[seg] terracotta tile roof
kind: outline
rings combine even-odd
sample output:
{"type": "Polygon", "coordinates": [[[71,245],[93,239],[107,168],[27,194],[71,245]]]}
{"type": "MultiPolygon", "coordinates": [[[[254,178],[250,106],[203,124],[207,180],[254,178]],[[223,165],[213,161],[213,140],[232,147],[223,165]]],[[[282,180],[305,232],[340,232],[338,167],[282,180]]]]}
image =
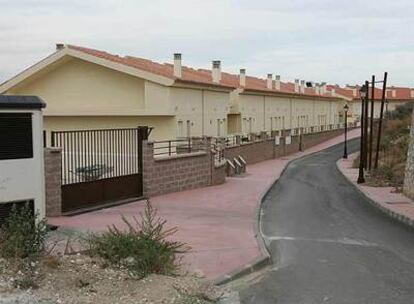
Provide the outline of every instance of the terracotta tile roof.
{"type": "MultiPolygon", "coordinates": [[[[178,80],[173,74],[173,65],[166,63],[160,63],[145,59],[129,56],[121,57],[117,55],[110,54],[106,52],[72,45],[66,46],[71,49],[75,50],[97,57],[138,69],[175,80],[178,80]]],[[[236,87],[223,83],[217,84],[212,81],[211,76],[198,70],[197,70],[184,66],[182,68],[182,76],[179,80],[183,81],[201,84],[219,86],[233,89],[236,87]]]]}
{"type": "Polygon", "coordinates": [[[411,92],[413,89],[405,87],[390,87],[388,88],[387,89],[387,95],[386,95],[388,99],[409,99],[413,100],[414,98],[412,97],[411,96],[411,92]],[[392,90],[395,90],[395,97],[393,97],[392,90]]]}
{"type": "MultiPolygon", "coordinates": [[[[178,78],[173,75],[173,65],[169,63],[160,63],[141,58],[129,56],[122,57],[98,50],[72,45],[67,45],[68,48],[111,61],[142,70],[158,75],[166,77],[179,82],[186,82],[198,84],[219,86],[232,89],[239,88],[239,75],[222,72],[222,78],[219,84],[213,82],[212,79],[211,70],[201,69],[194,69],[186,66],[182,66],[182,77],[178,78]]],[[[267,79],[263,79],[246,75],[246,85],[243,89],[250,90],[268,92],[280,92],[290,94],[295,94],[294,87],[294,83],[281,82],[281,89],[279,90],[267,88],[267,79]]],[[[320,96],[315,94],[315,90],[311,88],[305,88],[305,95],[320,96]]],[[[324,97],[332,97],[331,94],[325,94],[324,97]]],[[[273,80],[273,87],[275,87],[275,80],[273,80]]]]}
{"type": "MultiPolygon", "coordinates": [[[[182,77],[178,78],[173,75],[173,65],[169,63],[160,63],[141,58],[129,56],[122,57],[98,50],[72,45],[66,45],[67,48],[85,53],[96,57],[101,58],[158,75],[171,79],[177,82],[185,82],[203,85],[216,86],[231,89],[240,88],[239,75],[222,72],[222,78],[219,84],[212,81],[211,70],[201,69],[195,69],[186,66],[182,66],[182,77]]],[[[290,82],[281,82],[280,86],[280,90],[272,89],[267,89],[267,79],[249,76],[246,76],[246,83],[245,90],[258,91],[268,93],[276,93],[280,92],[288,94],[295,94],[295,84],[290,82]]],[[[336,85],[327,85],[327,92],[323,95],[317,95],[314,88],[305,88],[305,93],[300,95],[315,96],[332,97],[332,89],[335,89],[336,94],[347,98],[360,99],[359,86],[348,86],[344,88],[336,85]],[[353,89],[356,89],[356,97],[354,94],[353,89]]],[[[392,87],[387,90],[395,90],[397,94],[393,97],[391,91],[387,92],[387,99],[411,99],[411,88],[392,87]]],[[[375,99],[381,99],[382,93],[381,89],[375,88],[375,99]]],[[[275,80],[273,80],[273,88],[275,88],[275,80]]]]}
{"type": "MultiPolygon", "coordinates": [[[[386,91],[386,98],[390,100],[414,100],[411,96],[411,92],[413,89],[405,87],[388,87],[386,91]],[[395,90],[395,95],[393,96],[392,90],[395,90]]],[[[338,86],[328,85],[328,91],[332,91],[333,88],[337,94],[350,98],[358,100],[360,99],[360,86],[350,86],[343,88],[338,86]],[[356,95],[354,95],[354,90],[356,90],[356,95]]],[[[382,89],[378,88],[375,88],[374,95],[377,100],[382,99],[382,89]]],[[[371,96],[372,94],[371,88],[368,95],[371,96]]]]}
{"type": "Polygon", "coordinates": [[[340,87],[335,85],[328,85],[327,88],[328,91],[332,92],[333,88],[334,89],[336,94],[349,98],[354,98],[354,94],[353,90],[345,88],[340,87]]]}

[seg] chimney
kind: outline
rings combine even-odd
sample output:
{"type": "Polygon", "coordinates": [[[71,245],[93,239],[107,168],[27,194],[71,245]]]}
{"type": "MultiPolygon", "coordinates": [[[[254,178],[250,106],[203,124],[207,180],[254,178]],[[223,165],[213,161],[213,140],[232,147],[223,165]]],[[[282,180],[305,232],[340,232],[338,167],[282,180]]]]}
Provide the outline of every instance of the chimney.
{"type": "Polygon", "coordinates": [[[276,75],[275,78],[275,88],[276,90],[280,90],[281,88],[281,83],[280,79],[281,81],[281,77],[280,75],[276,75]]]}
{"type": "Polygon", "coordinates": [[[173,75],[178,78],[181,78],[182,76],[182,54],[180,53],[175,53],[174,56],[174,68],[173,75]]]}
{"type": "Polygon", "coordinates": [[[212,78],[213,82],[218,83],[220,83],[221,77],[221,62],[218,60],[216,60],[212,62],[212,78]]]}
{"type": "Polygon", "coordinates": [[[300,93],[304,94],[305,92],[305,80],[301,80],[300,85],[300,93]]]}
{"type": "Polygon", "coordinates": [[[65,48],[65,45],[62,43],[57,43],[56,46],[56,51],[59,51],[65,48]]]}
{"type": "Polygon", "coordinates": [[[315,83],[315,93],[316,95],[320,95],[320,87],[319,83],[315,83]]]}
{"type": "Polygon", "coordinates": [[[267,73],[267,89],[271,89],[269,90],[273,89],[273,76],[270,72],[268,75],[267,73]]]}
{"type": "Polygon", "coordinates": [[[327,84],[326,82],[322,82],[321,87],[321,95],[322,95],[326,94],[327,90],[327,84]]]}
{"type": "Polygon", "coordinates": [[[299,93],[299,79],[295,79],[295,85],[294,89],[295,93],[299,93]]]}
{"type": "Polygon", "coordinates": [[[240,69],[239,79],[240,85],[241,87],[245,87],[246,85],[246,69],[240,69]]]}

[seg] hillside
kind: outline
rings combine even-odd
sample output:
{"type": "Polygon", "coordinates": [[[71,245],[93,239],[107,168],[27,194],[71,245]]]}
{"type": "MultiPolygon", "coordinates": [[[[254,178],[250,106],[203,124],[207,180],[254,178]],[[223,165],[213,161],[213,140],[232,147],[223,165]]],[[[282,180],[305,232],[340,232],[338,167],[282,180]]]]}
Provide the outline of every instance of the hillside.
{"type": "MultiPolygon", "coordinates": [[[[369,173],[366,179],[366,184],[373,186],[390,186],[395,187],[399,192],[403,186],[405,169],[407,158],[407,154],[409,143],[409,136],[411,121],[411,117],[414,106],[414,103],[409,103],[396,108],[396,110],[388,113],[388,119],[385,120],[380,147],[379,162],[378,168],[369,173]]],[[[375,130],[375,138],[377,135],[377,130],[375,130]]],[[[373,163],[375,156],[375,152],[373,155],[373,163]]],[[[373,146],[376,147],[376,142],[373,146]]]]}

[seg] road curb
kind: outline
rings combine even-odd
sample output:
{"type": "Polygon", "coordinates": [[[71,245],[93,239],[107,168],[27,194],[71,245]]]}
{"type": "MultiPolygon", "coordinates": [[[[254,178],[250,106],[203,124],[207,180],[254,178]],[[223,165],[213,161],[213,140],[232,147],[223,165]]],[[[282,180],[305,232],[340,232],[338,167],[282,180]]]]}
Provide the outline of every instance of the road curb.
{"type": "Polygon", "coordinates": [[[379,203],[374,200],[366,193],[349,177],[342,171],[338,163],[342,160],[340,159],[336,162],[336,166],[338,170],[356,190],[360,193],[369,201],[371,205],[377,208],[387,215],[395,220],[408,226],[411,228],[414,228],[414,219],[412,219],[400,213],[398,213],[387,208],[383,206],[379,203]]]}

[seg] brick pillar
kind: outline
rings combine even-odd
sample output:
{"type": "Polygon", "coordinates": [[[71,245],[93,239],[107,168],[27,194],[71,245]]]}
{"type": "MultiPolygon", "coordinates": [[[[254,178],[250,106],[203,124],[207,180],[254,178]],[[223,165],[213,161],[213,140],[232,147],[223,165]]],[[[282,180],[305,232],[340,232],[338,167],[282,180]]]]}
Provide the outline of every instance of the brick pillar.
{"type": "Polygon", "coordinates": [[[45,173],[45,185],[46,207],[46,216],[52,217],[53,216],[60,216],[62,212],[61,182],[62,159],[61,148],[45,148],[44,151],[45,173]]]}
{"type": "Polygon", "coordinates": [[[414,112],[413,110],[412,121],[412,122],[410,134],[410,142],[408,151],[406,169],[405,173],[404,188],[404,193],[409,197],[413,199],[414,199],[414,112]]]}
{"type": "Polygon", "coordinates": [[[240,135],[236,135],[236,145],[240,145],[241,143],[241,136],[240,135]]]}
{"type": "Polygon", "coordinates": [[[156,189],[154,189],[158,186],[151,182],[153,178],[154,158],[154,144],[151,142],[146,141],[148,140],[143,140],[142,144],[143,158],[143,197],[147,197],[151,196],[152,193],[156,192],[156,189]]]}

